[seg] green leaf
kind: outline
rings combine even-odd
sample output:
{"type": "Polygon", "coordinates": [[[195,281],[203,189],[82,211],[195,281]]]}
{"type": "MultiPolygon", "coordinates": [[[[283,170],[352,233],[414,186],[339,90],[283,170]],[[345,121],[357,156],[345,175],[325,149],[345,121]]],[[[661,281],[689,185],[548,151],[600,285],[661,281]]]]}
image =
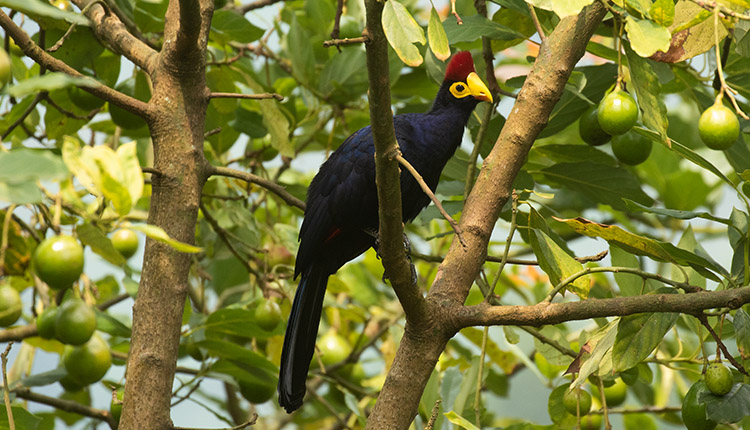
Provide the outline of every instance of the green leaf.
{"type": "MultiPolygon", "coordinates": [[[[675,5],[675,16],[674,21],[670,29],[672,33],[676,35],[685,30],[689,30],[675,39],[676,47],[680,48],[674,57],[669,59],[670,62],[680,62],[703,53],[715,46],[715,27],[712,13],[704,9],[700,6],[690,1],[678,1],[675,5]]],[[[727,35],[727,31],[722,23],[716,29],[718,32],[719,42],[727,35]]]]}
{"type": "MultiPolygon", "coordinates": [[[[551,365],[558,366],[566,366],[570,365],[572,359],[569,355],[564,354],[549,344],[540,340],[536,337],[534,337],[534,345],[536,349],[551,365]]],[[[569,346],[569,343],[561,329],[556,326],[548,325],[539,329],[539,332],[546,337],[553,340],[562,345],[569,346]]]]}
{"type": "Polygon", "coordinates": [[[133,206],[136,204],[143,194],[144,183],[141,169],[137,154],[137,144],[135,140],[121,145],[116,149],[116,154],[120,162],[121,170],[122,174],[121,183],[127,190],[133,206]]]}
{"type": "Polygon", "coordinates": [[[626,30],[633,49],[636,53],[642,57],[649,57],[659,51],[668,52],[671,40],[671,34],[669,29],[649,20],[641,19],[637,19],[629,15],[626,19],[625,31],[626,30]]]}
{"type": "Polygon", "coordinates": [[[456,413],[456,412],[452,410],[444,414],[447,420],[463,429],[470,430],[478,430],[480,429],[466,419],[456,413]]]}
{"type": "Polygon", "coordinates": [[[69,23],[84,26],[90,26],[89,20],[84,15],[68,11],[62,10],[46,2],[38,0],[0,0],[0,6],[9,8],[27,15],[45,17],[57,20],[64,20],[69,23]]]}
{"type": "Polygon", "coordinates": [[[576,163],[559,163],[540,171],[547,179],[580,192],[596,201],[609,205],[618,210],[626,210],[623,198],[634,200],[649,205],[653,200],[641,190],[639,181],[633,174],[622,168],[586,162],[578,162],[576,163]]]}
{"type": "MultiPolygon", "coordinates": [[[[269,132],[271,145],[283,156],[290,157],[294,157],[294,146],[290,139],[289,121],[280,109],[276,100],[269,99],[265,100],[257,100],[259,105],[264,125],[269,132]]],[[[247,85],[256,93],[261,93],[265,91],[263,87],[255,81],[249,75],[245,77],[247,85]]]]}
{"type": "Polygon", "coordinates": [[[310,41],[311,37],[304,27],[298,23],[295,16],[292,20],[287,38],[287,49],[291,57],[292,69],[295,75],[301,82],[313,85],[317,76],[315,69],[315,60],[312,49],[310,49],[310,41]]]}
{"type": "MultiPolygon", "coordinates": [[[[34,415],[27,411],[26,408],[19,406],[11,406],[15,428],[16,430],[36,430],[43,419],[34,415]]],[[[8,414],[4,412],[0,414],[0,430],[10,429],[9,425],[8,414]]]]}
{"type": "Polygon", "coordinates": [[[447,18],[443,23],[450,44],[454,44],[462,42],[472,42],[477,40],[483,36],[493,40],[513,40],[525,37],[522,34],[504,25],[492,21],[481,15],[471,15],[466,17],[462,17],[463,24],[459,25],[454,17],[447,18]]]}
{"type": "Polygon", "coordinates": [[[647,127],[657,132],[661,137],[661,142],[669,146],[670,142],[667,132],[668,123],[667,114],[667,110],[661,95],[661,86],[657,77],[650,65],[646,60],[637,55],[625,43],[625,48],[630,67],[631,83],[633,84],[638,100],[638,106],[643,111],[642,120],[647,127]]]}
{"type": "Polygon", "coordinates": [[[444,61],[450,57],[450,48],[445,30],[438,14],[434,7],[431,7],[430,19],[429,20],[427,34],[430,48],[437,58],[444,61]]]}
{"type": "Polygon", "coordinates": [[[168,245],[179,252],[190,253],[197,253],[202,251],[202,248],[187,244],[171,238],[169,236],[161,227],[145,224],[134,224],[129,227],[134,230],[140,231],[150,238],[168,245]]]}
{"type": "Polygon", "coordinates": [[[700,394],[699,401],[706,404],[706,416],[710,419],[722,423],[735,423],[750,415],[750,385],[742,383],[735,384],[730,392],[723,396],[717,396],[707,391],[700,394]]]}
{"type": "MultiPolygon", "coordinates": [[[[643,284],[643,279],[637,275],[626,273],[614,273],[615,280],[623,296],[633,296],[640,295],[643,284]]],[[[623,250],[619,247],[615,245],[610,245],[610,255],[613,266],[640,269],[640,265],[636,256],[623,250]]]]}
{"type": "Polygon", "coordinates": [[[687,220],[697,218],[706,219],[730,226],[732,226],[731,220],[715,216],[709,212],[697,211],[686,211],[662,208],[650,207],[645,206],[631,200],[624,199],[629,211],[634,212],[646,212],[678,219],[687,220]]]}
{"type": "Polygon", "coordinates": [[[22,81],[17,84],[5,88],[3,92],[13,97],[21,98],[27,95],[64,88],[75,85],[91,86],[90,78],[74,77],[64,73],[58,72],[49,72],[43,75],[31,77],[22,81]]]}
{"type": "Polygon", "coordinates": [[[628,252],[649,257],[657,261],[669,262],[680,265],[692,267],[704,276],[719,282],[719,278],[708,269],[724,274],[726,270],[707,259],[685,250],[680,249],[668,242],[661,242],[628,232],[617,226],[596,223],[580,217],[573,219],[563,219],[552,217],[557,220],[565,223],[575,231],[586,236],[602,238],[628,252]]]}
{"type": "Polygon", "coordinates": [[[229,44],[230,42],[243,43],[250,43],[260,38],[263,34],[263,30],[253,25],[243,16],[231,10],[225,9],[219,9],[214,12],[211,27],[211,39],[222,44],[229,44]]]}
{"type": "Polygon", "coordinates": [[[633,367],[648,357],[655,348],[662,342],[664,337],[678,319],[680,313],[644,313],[622,317],[618,325],[617,335],[613,347],[613,362],[615,371],[623,371],[633,367]]]}
{"type": "MultiPolygon", "coordinates": [[[[565,279],[574,274],[583,270],[583,266],[561,248],[548,236],[540,230],[536,229],[529,230],[530,244],[538,260],[540,268],[549,276],[551,284],[556,285],[565,279]]],[[[587,298],[590,288],[590,284],[588,276],[583,276],[578,278],[566,286],[566,289],[573,292],[583,299],[587,298]]]]}
{"type": "Polygon", "coordinates": [[[273,374],[278,373],[278,367],[271,362],[265,357],[248,349],[229,341],[216,339],[206,339],[196,343],[201,349],[205,349],[210,355],[224,359],[231,360],[236,363],[242,363],[253,367],[259,370],[264,370],[273,374]]]}
{"type": "Polygon", "coordinates": [[[657,24],[664,27],[670,27],[674,21],[675,15],[675,6],[673,0],[655,0],[651,6],[649,12],[650,18],[657,24]]]}
{"type": "Polygon", "coordinates": [[[531,4],[539,8],[555,12],[560,18],[579,14],[583,8],[594,2],[591,0],[527,0],[529,4],[531,4]]]}
{"type": "Polygon", "coordinates": [[[67,372],[64,367],[58,367],[58,368],[48,371],[31,375],[18,381],[11,385],[11,390],[16,384],[28,387],[45,386],[58,381],[67,375],[67,372]]]}
{"type": "Polygon", "coordinates": [[[413,67],[419,66],[423,61],[421,54],[414,44],[417,43],[424,45],[426,42],[423,29],[419,26],[415,20],[404,6],[396,0],[389,0],[384,6],[382,17],[382,25],[387,39],[401,60],[407,65],[413,67]]]}
{"type": "MultiPolygon", "coordinates": [[[[502,370],[507,373],[511,372],[516,363],[516,360],[512,353],[502,350],[492,339],[488,337],[486,345],[486,356],[502,370]]],[[[459,332],[475,345],[481,348],[483,341],[483,330],[473,327],[466,327],[459,332]]]]}
{"type": "Polygon", "coordinates": [[[22,148],[0,153],[0,182],[9,183],[35,182],[45,180],[58,180],[63,179],[69,175],[68,170],[60,157],[55,155],[50,150],[36,150],[22,148]]]}
{"type": "Polygon", "coordinates": [[[99,311],[97,308],[96,313],[97,329],[113,336],[117,336],[125,338],[129,338],[131,335],[131,329],[124,324],[118,319],[105,312],[99,311]]]}
{"type": "Polygon", "coordinates": [[[502,7],[493,14],[492,21],[498,24],[502,25],[519,33],[525,37],[508,40],[492,40],[491,44],[493,52],[499,52],[519,44],[536,33],[536,27],[532,19],[528,13],[523,13],[511,8],[506,7],[502,7]]]}
{"type": "Polygon", "coordinates": [[[366,57],[364,51],[357,49],[347,49],[342,52],[333,56],[326,64],[319,78],[319,88],[322,93],[326,95],[335,97],[335,99],[345,103],[357,98],[365,94],[369,85],[367,76],[366,57]]]}
{"type": "Polygon", "coordinates": [[[632,414],[624,414],[623,419],[625,424],[625,428],[629,429],[648,430],[658,430],[659,427],[653,417],[645,413],[634,413],[632,414]]]}
{"type": "Polygon", "coordinates": [[[596,331],[581,349],[578,356],[570,365],[566,373],[578,372],[577,379],[571,384],[574,386],[580,386],[584,384],[589,376],[596,374],[600,374],[600,367],[606,366],[611,368],[611,351],[616,338],[618,319],[615,319],[596,331]]]}
{"type": "MultiPolygon", "coordinates": [[[[110,200],[119,215],[124,216],[128,214],[132,208],[133,202],[127,188],[110,173],[114,171],[107,169],[115,165],[107,165],[98,158],[96,162],[100,170],[101,185],[100,188],[105,197],[110,200]]],[[[120,172],[118,163],[116,172],[120,172]]]]}
{"type": "Polygon", "coordinates": [[[745,360],[750,359],[750,316],[743,308],[738,309],[733,318],[733,323],[736,339],[737,347],[741,357],[745,360]]]}
{"type": "Polygon", "coordinates": [[[110,239],[106,237],[104,233],[98,228],[87,222],[76,227],[76,233],[82,244],[89,246],[97,254],[109,262],[120,267],[126,263],[125,258],[115,249],[110,239]]]}

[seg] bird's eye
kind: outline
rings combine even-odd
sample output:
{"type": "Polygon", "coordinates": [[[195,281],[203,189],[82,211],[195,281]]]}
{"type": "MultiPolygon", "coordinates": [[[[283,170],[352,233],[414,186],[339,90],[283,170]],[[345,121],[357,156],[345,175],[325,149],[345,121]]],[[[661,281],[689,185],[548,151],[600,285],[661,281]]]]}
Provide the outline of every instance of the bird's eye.
{"type": "Polygon", "coordinates": [[[450,90],[450,91],[454,97],[459,98],[463,98],[471,94],[465,83],[457,82],[451,85],[450,90]]]}

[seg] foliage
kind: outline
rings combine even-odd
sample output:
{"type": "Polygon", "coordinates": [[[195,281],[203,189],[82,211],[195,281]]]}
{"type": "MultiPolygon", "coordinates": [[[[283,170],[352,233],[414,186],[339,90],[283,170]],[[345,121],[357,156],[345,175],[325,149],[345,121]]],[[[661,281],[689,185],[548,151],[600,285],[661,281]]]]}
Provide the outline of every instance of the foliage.
{"type": "MultiPolygon", "coordinates": [[[[534,305],[562,294],[571,301],[746,288],[750,277],[750,150],[746,140],[750,122],[740,116],[740,136],[724,151],[709,150],[697,136],[700,113],[714,104],[718,46],[723,82],[735,90],[738,107],[747,112],[750,95],[750,26],[744,0],[721,2],[721,18],[687,0],[611,0],[609,10],[514,183],[518,199],[502,211],[489,248],[490,255],[510,257],[502,273],[489,261],[468,297],[467,306],[480,303],[491,287],[502,304],[534,305]],[[615,159],[611,145],[589,146],[579,136],[578,118],[621,84],[636,99],[642,124],[629,131],[655,144],[646,161],[633,167],[615,159]],[[605,261],[579,258],[608,250],[605,261]],[[516,230],[509,251],[505,247],[507,232],[516,230]]],[[[148,221],[154,172],[150,132],[144,121],[113,103],[81,103],[79,91],[105,84],[146,102],[152,94],[153,78],[99,39],[75,1],[75,12],[39,1],[2,1],[0,6],[45,49],[61,39],[62,45],[51,54],[84,76],[44,71],[20,50],[10,49],[12,80],[0,93],[0,218],[2,222],[1,283],[23,293],[22,326],[64,298],[35,277],[31,261],[39,241],[59,233],[75,236],[86,249],[87,266],[73,288],[89,305],[96,305],[96,342],[110,345],[113,366],[95,389],[122,385],[132,323],[128,313],[146,265],[138,257],[126,260],[109,237],[122,228],[192,256],[173,402],[195,405],[222,426],[239,424],[251,410],[247,400],[267,400],[275,385],[285,325],[259,319],[259,306],[279,303],[285,321],[295,289],[293,261],[302,212],[262,185],[214,174],[204,186],[194,244],[182,243],[148,221]],[[204,379],[225,382],[224,393],[206,387],[204,379]],[[90,258],[113,275],[92,275],[90,258]]],[[[447,345],[421,396],[416,425],[420,429],[434,416],[434,429],[463,428],[576,428],[577,420],[562,404],[569,385],[595,392],[620,378],[628,384],[625,405],[607,410],[617,429],[623,409],[645,408],[643,414],[625,414],[624,425],[658,428],[679,424],[681,400],[722,345],[735,362],[750,369],[750,306],[712,309],[695,316],[671,312],[653,312],[532,328],[463,328],[447,345]],[[531,388],[517,380],[533,373],[536,393],[551,393],[545,413],[543,396],[534,397],[535,416],[515,416],[521,393],[531,388]]],[[[368,124],[366,54],[360,44],[323,48],[334,28],[337,1],[288,1],[256,10],[232,2],[214,11],[208,42],[206,80],[212,93],[281,94],[279,99],[212,98],[206,110],[204,155],[210,164],[241,170],[281,185],[290,195],[302,200],[318,164],[356,130],[368,124]]],[[[387,1],[382,18],[389,47],[392,102],[395,113],[428,111],[451,52],[471,50],[480,76],[484,76],[483,48],[492,52],[499,89],[516,95],[538,52],[538,29],[548,35],[563,17],[577,14],[592,0],[496,0],[488,5],[489,16],[480,15],[471,1],[457,1],[455,16],[448,2],[387,1]]],[[[329,282],[320,333],[335,337],[346,353],[313,359],[309,387],[316,394],[289,420],[271,401],[258,408],[262,425],[305,428],[362,427],[391,366],[403,331],[403,313],[373,250],[343,268],[329,282]]],[[[448,212],[460,219],[466,187],[497,139],[514,100],[504,95],[499,106],[480,106],[469,122],[469,137],[444,170],[437,194],[448,212]]],[[[10,384],[19,405],[25,387],[56,393],[69,376],[63,366],[63,345],[57,340],[38,337],[34,331],[19,336],[10,384]],[[33,366],[35,349],[51,353],[59,362],[33,366]]],[[[408,227],[420,286],[428,289],[437,274],[433,256],[445,255],[452,241],[452,230],[431,205],[408,227]]],[[[726,397],[703,394],[697,399],[712,421],[750,427],[750,380],[731,364],[733,384],[726,397]]],[[[150,46],[162,48],[167,1],[108,2],[150,46]]],[[[16,429],[61,428],[82,418],[59,409],[52,413],[13,407],[16,429]]],[[[364,8],[360,1],[346,0],[340,30],[356,38],[364,27],[364,8]]],[[[79,385],[64,396],[72,401],[92,399],[79,385]]],[[[94,395],[94,408],[106,409],[111,397],[94,395]]],[[[732,92],[720,86],[728,110],[732,92]]],[[[592,415],[605,407],[595,395],[592,415]]]]}

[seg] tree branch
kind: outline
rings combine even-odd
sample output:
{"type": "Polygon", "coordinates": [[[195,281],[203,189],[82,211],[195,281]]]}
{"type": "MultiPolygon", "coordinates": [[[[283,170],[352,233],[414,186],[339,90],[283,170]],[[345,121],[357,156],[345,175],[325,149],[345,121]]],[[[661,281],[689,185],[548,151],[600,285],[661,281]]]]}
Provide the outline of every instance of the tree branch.
{"type": "MultiPolygon", "coordinates": [[[[62,61],[55,58],[46,52],[34,42],[31,39],[25,32],[12,21],[4,11],[0,10],[0,25],[13,39],[25,54],[41,66],[52,71],[61,72],[76,77],[86,77],[62,61]]],[[[92,87],[80,87],[98,97],[108,101],[145,119],[152,118],[153,111],[148,104],[119,92],[102,84],[91,78],[92,87]]]]}
{"type": "Polygon", "coordinates": [[[267,189],[275,194],[289,205],[300,209],[304,211],[306,207],[305,203],[292,195],[284,189],[284,187],[272,181],[265,179],[253,174],[221,166],[211,166],[209,169],[209,175],[213,175],[230,177],[246,181],[257,185],[267,189]]]}
{"type": "Polygon", "coordinates": [[[239,8],[240,14],[244,14],[250,11],[257,9],[277,3],[284,0],[258,0],[251,3],[246,4],[239,8]]]}
{"type": "Polygon", "coordinates": [[[200,11],[200,5],[198,0],[179,0],[179,11],[180,27],[177,33],[176,47],[175,49],[177,54],[191,52],[195,50],[202,28],[202,23],[200,11]]]}
{"type": "Polygon", "coordinates": [[[404,309],[407,321],[421,321],[425,315],[426,309],[424,299],[420,290],[412,281],[412,274],[403,243],[403,230],[399,166],[396,158],[400,153],[394,130],[390,93],[387,42],[382,28],[381,17],[384,3],[373,0],[367,0],[365,4],[366,8],[366,34],[371,41],[366,46],[367,63],[369,82],[369,100],[371,125],[375,148],[376,183],[378,192],[379,210],[379,243],[378,252],[381,257],[385,271],[404,309]]]}
{"type": "Polygon", "coordinates": [[[282,95],[275,93],[245,94],[237,93],[210,92],[209,98],[227,98],[250,99],[270,99],[272,98],[281,101],[285,98],[282,95]]]}
{"type": "Polygon", "coordinates": [[[465,327],[480,325],[511,325],[540,326],[593,318],[630,315],[638,313],[677,312],[688,314],[695,314],[703,310],[720,307],[735,309],[750,302],[750,286],[736,289],[717,291],[709,291],[686,294],[649,294],[638,296],[603,299],[590,299],[582,301],[557,303],[541,303],[529,306],[492,306],[485,303],[473,306],[463,307],[457,310],[459,315],[455,316],[456,330],[465,327]]]}
{"type": "Polygon", "coordinates": [[[11,390],[18,397],[31,401],[44,404],[66,412],[69,412],[93,418],[106,422],[112,430],[117,429],[117,424],[109,411],[89,407],[74,401],[60,399],[32,392],[28,387],[19,387],[11,390]]]}
{"type": "Polygon", "coordinates": [[[80,8],[91,22],[91,27],[98,39],[104,41],[117,52],[121,53],[139,67],[150,74],[156,68],[157,52],[130,32],[119,17],[104,7],[101,0],[72,0],[80,8]],[[95,5],[92,3],[100,3],[95,5]]]}

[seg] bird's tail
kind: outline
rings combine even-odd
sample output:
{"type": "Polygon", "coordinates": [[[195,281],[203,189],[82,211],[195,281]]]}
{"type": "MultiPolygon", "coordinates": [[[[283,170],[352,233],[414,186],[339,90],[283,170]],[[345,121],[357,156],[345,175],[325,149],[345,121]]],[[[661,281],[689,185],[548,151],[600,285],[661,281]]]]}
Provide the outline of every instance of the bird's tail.
{"type": "Polygon", "coordinates": [[[313,265],[302,274],[301,280],[296,292],[285,335],[281,358],[280,370],[278,386],[279,404],[289,413],[299,408],[302,404],[306,389],[305,384],[315,345],[329,273],[313,265]]]}

